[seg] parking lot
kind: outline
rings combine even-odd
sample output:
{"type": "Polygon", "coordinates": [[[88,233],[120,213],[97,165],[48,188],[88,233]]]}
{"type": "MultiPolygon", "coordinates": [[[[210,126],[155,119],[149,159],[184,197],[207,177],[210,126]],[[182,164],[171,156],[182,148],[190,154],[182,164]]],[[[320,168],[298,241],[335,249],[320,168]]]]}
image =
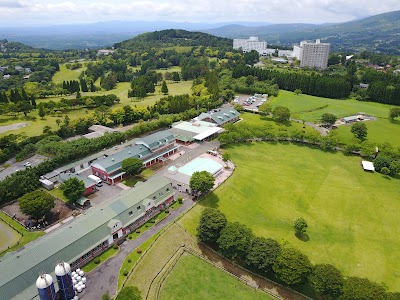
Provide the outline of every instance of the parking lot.
{"type": "Polygon", "coordinates": [[[262,105],[264,103],[268,101],[268,95],[264,94],[255,94],[254,96],[248,95],[240,95],[235,97],[234,102],[235,104],[239,104],[244,107],[245,110],[256,111],[258,111],[258,107],[262,105]]]}
{"type": "MultiPolygon", "coordinates": [[[[106,202],[111,199],[112,199],[123,191],[123,189],[122,189],[116,185],[113,186],[103,182],[102,186],[100,187],[96,186],[97,191],[94,193],[87,196],[87,198],[91,200],[90,201],[92,206],[95,207],[106,202]]],[[[80,176],[86,177],[92,174],[91,169],[89,169],[79,174],[81,175],[80,176]]]]}

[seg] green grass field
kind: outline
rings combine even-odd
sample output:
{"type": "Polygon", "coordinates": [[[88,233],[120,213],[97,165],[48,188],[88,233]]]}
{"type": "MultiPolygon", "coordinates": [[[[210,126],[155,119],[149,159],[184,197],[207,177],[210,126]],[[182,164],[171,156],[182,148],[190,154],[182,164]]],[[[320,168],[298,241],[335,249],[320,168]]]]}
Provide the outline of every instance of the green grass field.
{"type": "Polygon", "coordinates": [[[381,118],[386,118],[388,117],[390,105],[381,104],[379,103],[358,101],[353,99],[340,100],[317,97],[303,94],[297,95],[291,92],[280,90],[278,96],[271,98],[271,106],[285,106],[290,109],[293,118],[296,118],[314,122],[318,121],[323,113],[331,113],[339,117],[343,117],[352,115],[358,112],[363,112],[381,118]]]}
{"type": "Polygon", "coordinates": [[[231,222],[236,221],[246,224],[252,229],[255,235],[274,238],[282,244],[294,247],[307,254],[313,263],[333,263],[347,276],[367,277],[378,282],[384,282],[389,288],[398,290],[400,286],[400,242],[398,238],[400,231],[400,221],[398,217],[400,189],[400,180],[385,177],[378,173],[367,173],[362,170],[359,157],[347,157],[340,153],[325,153],[319,150],[291,144],[273,144],[262,142],[232,146],[227,149],[237,167],[231,177],[213,193],[201,202],[179,221],[194,235],[201,211],[206,206],[220,209],[231,222]],[[310,240],[305,243],[295,237],[292,225],[293,220],[300,217],[305,218],[309,224],[308,233],[310,240]]]}
{"type": "MultiPolygon", "coordinates": [[[[44,231],[27,231],[24,227],[14,220],[7,215],[2,212],[0,212],[0,216],[9,223],[17,229],[22,233],[22,237],[19,241],[18,245],[12,246],[14,247],[9,248],[9,251],[14,251],[33,241],[46,233],[42,232],[44,231]]],[[[0,254],[3,255],[7,252],[4,252],[0,254]]],[[[0,239],[1,242],[3,240],[1,239],[0,239]]]]}
{"type": "Polygon", "coordinates": [[[0,221],[0,252],[1,252],[11,246],[13,246],[20,240],[21,236],[18,232],[13,229],[6,223],[1,220],[0,221]]]}
{"type": "Polygon", "coordinates": [[[60,83],[64,82],[62,81],[78,80],[78,78],[82,71],[85,71],[86,69],[85,63],[82,63],[83,67],[75,70],[73,70],[67,69],[65,64],[60,65],[60,71],[56,72],[53,77],[53,82],[57,84],[60,83]]]}
{"type": "Polygon", "coordinates": [[[92,260],[81,269],[86,273],[91,271],[105,262],[111,257],[115,255],[116,255],[120,248],[114,249],[115,248],[111,247],[98,256],[99,260],[100,258],[100,263],[98,264],[95,263],[93,258],[93,260],[92,260]]]}
{"type": "MultiPolygon", "coordinates": [[[[378,118],[376,121],[366,122],[368,129],[368,135],[367,139],[372,142],[380,143],[389,142],[396,146],[400,146],[400,122],[397,121],[391,122],[387,119],[390,106],[378,103],[357,101],[353,99],[340,100],[316,97],[302,94],[298,95],[288,91],[280,90],[279,95],[271,98],[271,106],[285,106],[290,109],[293,118],[314,122],[318,122],[323,113],[331,113],[339,117],[343,117],[352,115],[358,112],[363,112],[374,116],[378,118]]],[[[350,140],[353,136],[350,131],[352,125],[341,125],[337,131],[340,137],[345,141],[350,140]]]]}
{"type": "Polygon", "coordinates": [[[184,299],[190,300],[217,299],[222,300],[239,299],[244,300],[269,299],[273,299],[266,294],[260,291],[252,289],[237,279],[208,263],[195,256],[186,254],[182,256],[169,274],[163,285],[159,299],[163,300],[184,299]]]}
{"type": "MultiPolygon", "coordinates": [[[[0,126],[3,126],[21,122],[25,123],[29,123],[29,126],[22,128],[8,131],[0,133],[0,137],[10,134],[25,134],[28,136],[41,135],[44,126],[50,126],[53,130],[57,130],[58,128],[56,121],[59,117],[62,121],[66,114],[72,120],[86,116],[94,111],[94,109],[78,108],[80,109],[71,110],[65,113],[60,117],[48,115],[41,119],[38,114],[38,110],[34,110],[25,117],[22,113],[16,117],[17,118],[0,115],[0,126]]],[[[156,93],[145,98],[141,101],[134,101],[127,97],[128,89],[130,89],[130,83],[118,83],[117,88],[109,91],[81,93],[83,96],[90,95],[100,95],[115,94],[122,99],[120,103],[113,106],[112,110],[126,105],[137,106],[147,106],[152,105],[166,95],[159,93],[160,86],[156,86],[156,93]]],[[[168,83],[169,95],[177,95],[189,93],[191,92],[192,81],[182,81],[177,83],[168,83]]],[[[61,97],[54,97],[52,98],[40,99],[36,101],[38,103],[52,100],[56,102],[60,101],[61,97]]],[[[65,98],[74,97],[76,96],[74,95],[65,98]]]]}

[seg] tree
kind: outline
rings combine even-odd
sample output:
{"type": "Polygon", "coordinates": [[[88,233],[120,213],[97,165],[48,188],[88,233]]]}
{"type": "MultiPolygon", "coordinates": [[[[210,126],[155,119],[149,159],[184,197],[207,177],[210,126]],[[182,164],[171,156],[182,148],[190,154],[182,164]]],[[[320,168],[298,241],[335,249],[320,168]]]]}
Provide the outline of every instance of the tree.
{"type": "Polygon", "coordinates": [[[266,102],[264,102],[258,109],[258,110],[260,114],[261,115],[266,116],[271,114],[272,113],[272,109],[270,105],[266,102]]]}
{"type": "Polygon", "coordinates": [[[267,239],[262,237],[257,237],[253,239],[246,255],[246,262],[248,266],[252,269],[266,273],[271,271],[274,264],[277,258],[281,251],[281,247],[278,242],[270,238],[267,239]]]}
{"type": "Polygon", "coordinates": [[[294,228],[296,236],[297,235],[302,235],[306,233],[306,230],[308,226],[307,222],[302,218],[297,218],[293,223],[294,228]]]}
{"type": "Polygon", "coordinates": [[[230,160],[231,159],[231,155],[227,152],[225,152],[222,154],[222,158],[224,162],[226,162],[230,160]]]}
{"type": "Polygon", "coordinates": [[[102,295],[101,300],[112,300],[112,298],[110,296],[108,291],[102,295]]]}
{"type": "Polygon", "coordinates": [[[366,124],[362,122],[356,122],[358,123],[354,123],[351,128],[351,131],[355,137],[361,140],[361,139],[365,139],[367,137],[367,133],[368,133],[366,124]]]}
{"type": "Polygon", "coordinates": [[[180,81],[180,76],[178,72],[172,72],[172,79],[175,83],[176,82],[180,81]]]}
{"type": "Polygon", "coordinates": [[[308,275],[311,273],[312,267],[311,263],[306,255],[305,255],[298,250],[291,248],[287,248],[282,250],[280,254],[277,258],[275,263],[273,266],[273,270],[280,279],[287,284],[290,285],[300,284],[306,280],[308,275]]]}
{"type": "Polygon", "coordinates": [[[295,96],[296,95],[302,94],[302,90],[300,89],[295,89],[294,92],[295,96]]]}
{"type": "Polygon", "coordinates": [[[396,107],[392,108],[390,108],[389,111],[389,119],[392,120],[395,118],[400,116],[400,108],[396,107]]]}
{"type": "Polygon", "coordinates": [[[115,300],[140,300],[142,299],[140,291],[136,286],[126,286],[125,288],[124,286],[118,294],[115,300]]]}
{"type": "Polygon", "coordinates": [[[59,128],[61,121],[60,119],[56,119],[56,123],[58,126],[59,128]]]}
{"type": "Polygon", "coordinates": [[[220,235],[217,241],[220,250],[223,255],[228,258],[232,259],[236,258],[243,259],[248,251],[250,245],[253,238],[253,234],[249,228],[237,222],[229,223],[221,230],[220,235]]]}
{"type": "Polygon", "coordinates": [[[73,177],[68,179],[60,186],[60,187],[63,192],[64,196],[68,199],[73,202],[77,200],[82,197],[82,195],[85,191],[86,190],[85,185],[83,181],[78,179],[78,178],[73,177]]]}
{"type": "Polygon", "coordinates": [[[336,122],[337,118],[335,115],[328,113],[324,113],[321,117],[321,122],[326,125],[332,126],[336,122]]]}
{"type": "Polygon", "coordinates": [[[386,292],[384,287],[374,282],[372,282],[365,278],[349,277],[344,282],[342,290],[342,294],[340,298],[342,300],[386,300],[386,292]]]}
{"type": "Polygon", "coordinates": [[[143,163],[140,159],[136,158],[128,158],[124,160],[123,159],[121,170],[129,175],[133,176],[137,175],[141,173],[143,169],[143,163]]]}
{"type": "Polygon", "coordinates": [[[389,175],[391,173],[388,167],[382,167],[380,171],[380,173],[382,173],[384,175],[389,175]]]}
{"type": "Polygon", "coordinates": [[[217,241],[220,236],[220,231],[227,225],[227,220],[224,214],[218,210],[213,208],[207,208],[201,213],[199,224],[197,228],[197,236],[200,241],[207,243],[213,243],[217,241]]]}
{"type": "Polygon", "coordinates": [[[309,277],[309,282],[316,292],[318,294],[321,296],[326,296],[335,299],[339,297],[344,283],[344,279],[341,273],[337,268],[332,265],[328,264],[318,264],[314,266],[314,267],[309,277]]]}
{"type": "Polygon", "coordinates": [[[196,193],[206,194],[208,192],[213,188],[215,179],[212,174],[206,171],[197,171],[199,172],[194,172],[190,180],[190,187],[193,192],[196,193]]]}
{"type": "Polygon", "coordinates": [[[249,86],[253,85],[255,83],[256,77],[252,76],[253,75],[248,75],[245,80],[246,85],[249,86]]]}
{"type": "Polygon", "coordinates": [[[111,108],[105,105],[101,105],[101,106],[95,109],[95,112],[97,120],[102,124],[106,124],[107,120],[111,113],[111,108]]]}
{"type": "Polygon", "coordinates": [[[17,103],[17,105],[18,111],[24,113],[25,117],[26,117],[29,112],[33,109],[33,107],[29,101],[21,101],[17,103]]]}
{"type": "Polygon", "coordinates": [[[43,191],[38,190],[38,191],[31,192],[26,194],[19,199],[19,205],[22,212],[27,215],[32,217],[37,220],[41,219],[44,215],[51,211],[51,210],[55,205],[55,198],[51,195],[43,191]]]}
{"type": "Polygon", "coordinates": [[[288,108],[286,107],[280,106],[278,106],[274,108],[272,112],[273,117],[276,122],[283,123],[289,121],[290,116],[290,112],[288,108]]]}
{"type": "Polygon", "coordinates": [[[38,113],[41,118],[42,120],[46,114],[45,113],[44,107],[43,105],[39,105],[39,106],[38,110],[39,109],[38,113]]]}
{"type": "Polygon", "coordinates": [[[168,92],[168,88],[166,82],[167,81],[163,81],[161,88],[161,92],[165,95],[167,95],[169,91],[168,92]]]}

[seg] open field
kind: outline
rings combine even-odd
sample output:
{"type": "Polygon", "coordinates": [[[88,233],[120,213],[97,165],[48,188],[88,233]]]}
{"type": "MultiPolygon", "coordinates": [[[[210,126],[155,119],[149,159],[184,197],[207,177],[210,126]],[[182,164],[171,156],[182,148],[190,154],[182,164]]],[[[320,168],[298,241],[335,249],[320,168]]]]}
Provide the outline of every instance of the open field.
{"type": "MultiPolygon", "coordinates": [[[[368,129],[368,140],[377,143],[389,142],[396,146],[400,146],[400,122],[397,121],[391,122],[387,119],[389,111],[390,105],[371,102],[364,102],[352,99],[340,100],[316,97],[302,94],[298,95],[288,91],[280,90],[278,96],[271,99],[271,106],[285,106],[290,109],[293,118],[314,122],[318,122],[323,113],[331,113],[339,117],[343,117],[353,115],[358,112],[363,112],[374,116],[378,118],[376,121],[366,122],[368,129]]],[[[352,138],[352,134],[350,133],[351,125],[344,125],[338,127],[337,133],[346,141],[352,138]]]]}
{"type": "Polygon", "coordinates": [[[364,102],[351,99],[342,100],[317,97],[303,94],[297,95],[291,92],[280,90],[278,96],[271,99],[271,106],[285,106],[289,108],[293,118],[302,119],[306,121],[318,121],[320,117],[323,113],[331,113],[339,117],[343,117],[352,115],[358,112],[363,112],[381,118],[386,118],[388,117],[390,105],[371,102],[364,102]]]}
{"type": "MultiPolygon", "coordinates": [[[[7,215],[2,212],[0,212],[0,216],[9,223],[11,224],[23,234],[21,239],[19,240],[19,244],[15,246],[10,248],[9,251],[14,251],[24,246],[24,245],[29,243],[43,235],[44,235],[44,231],[27,231],[24,227],[14,220],[13,220],[7,215]]],[[[4,254],[3,252],[2,255],[4,254]]]]}
{"type": "Polygon", "coordinates": [[[182,299],[192,300],[213,299],[225,300],[236,299],[248,300],[265,299],[273,299],[266,294],[260,291],[252,289],[228,274],[220,270],[199,258],[189,254],[182,256],[169,274],[163,285],[159,299],[163,300],[182,299]]]}
{"type": "Polygon", "coordinates": [[[398,217],[400,189],[399,180],[382,176],[378,173],[367,173],[362,170],[359,157],[348,157],[338,153],[326,153],[320,150],[291,144],[275,144],[260,142],[235,145],[226,149],[237,167],[231,177],[213,193],[203,200],[178,222],[195,235],[200,213],[204,207],[212,207],[220,209],[231,222],[238,221],[250,227],[255,235],[274,238],[281,243],[298,249],[307,254],[313,263],[333,263],[347,276],[367,277],[378,282],[383,282],[392,290],[398,290],[400,286],[400,254],[397,250],[400,246],[400,222],[398,217]],[[295,238],[292,225],[293,219],[304,217],[310,225],[307,232],[310,238],[307,243],[295,238]]]}
{"type": "Polygon", "coordinates": [[[60,65],[60,71],[56,72],[53,77],[53,82],[57,84],[60,83],[64,82],[62,81],[78,80],[78,78],[81,73],[81,72],[86,70],[86,66],[85,63],[80,63],[82,64],[82,68],[77,69],[73,70],[67,69],[65,64],[60,65]]]}
{"type": "MultiPolygon", "coordinates": [[[[58,128],[56,121],[59,117],[62,121],[66,114],[70,117],[71,121],[78,118],[84,117],[94,111],[94,109],[78,108],[79,109],[74,109],[64,113],[60,117],[48,115],[41,119],[38,114],[38,110],[34,110],[25,117],[22,113],[15,118],[14,117],[0,116],[0,126],[4,126],[22,122],[30,124],[26,127],[0,133],[0,137],[9,134],[20,134],[24,133],[28,136],[32,136],[41,134],[44,126],[50,126],[53,130],[57,130],[58,128]]],[[[112,106],[112,110],[126,105],[137,106],[150,106],[160,99],[166,96],[159,92],[160,86],[156,86],[156,93],[145,98],[141,101],[133,101],[127,97],[128,89],[130,89],[130,83],[118,83],[117,88],[109,91],[81,93],[83,96],[92,95],[100,95],[115,94],[122,100],[119,104],[112,106]]],[[[177,95],[190,93],[192,81],[183,81],[176,83],[168,83],[169,95],[177,95]]],[[[39,105],[40,102],[46,102],[52,100],[56,102],[60,101],[61,97],[54,97],[52,98],[40,99],[36,101],[39,105]]],[[[75,95],[65,98],[75,97],[75,95]]]]}
{"type": "Polygon", "coordinates": [[[18,242],[21,237],[21,236],[18,232],[13,229],[6,223],[1,220],[0,221],[0,252],[1,252],[9,247],[14,245],[18,242]]]}

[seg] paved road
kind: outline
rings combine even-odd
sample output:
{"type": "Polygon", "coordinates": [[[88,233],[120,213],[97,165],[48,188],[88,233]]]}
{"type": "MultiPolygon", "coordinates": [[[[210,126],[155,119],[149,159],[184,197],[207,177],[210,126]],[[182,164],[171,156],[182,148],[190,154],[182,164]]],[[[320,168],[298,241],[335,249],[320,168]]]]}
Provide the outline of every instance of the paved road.
{"type": "Polygon", "coordinates": [[[18,170],[24,170],[26,167],[23,165],[27,162],[30,162],[31,166],[36,166],[45,160],[47,157],[37,154],[25,160],[20,162],[16,162],[15,158],[13,158],[7,161],[6,164],[10,164],[11,166],[2,170],[0,168],[0,180],[3,180],[5,177],[10,175],[14,173],[18,170]]]}
{"type": "MultiPolygon", "coordinates": [[[[329,132],[330,131],[326,129],[317,125],[317,124],[310,122],[304,122],[305,125],[311,127],[317,131],[322,135],[320,136],[326,136],[329,132]]],[[[291,118],[290,120],[296,122],[301,123],[304,121],[300,120],[291,118]]]]}
{"type": "MultiPolygon", "coordinates": [[[[180,208],[171,211],[169,215],[160,222],[146,231],[136,239],[132,240],[126,240],[121,246],[121,248],[117,255],[109,259],[87,275],[88,284],[86,289],[80,294],[80,299],[89,300],[100,299],[103,294],[108,291],[111,295],[115,294],[118,286],[118,280],[119,272],[123,262],[129,253],[138,247],[163,228],[179,216],[188,210],[195,203],[186,193],[177,193],[177,196],[180,195],[185,199],[184,203],[180,208]]],[[[168,163],[161,169],[156,172],[152,177],[157,177],[162,176],[167,171],[168,167],[179,163],[183,164],[193,159],[209,150],[219,146],[219,142],[206,142],[193,149],[182,146],[180,150],[186,152],[175,160],[168,163]]]]}
{"type": "Polygon", "coordinates": [[[118,287],[118,280],[119,272],[123,262],[129,253],[130,253],[171,222],[190,208],[196,202],[194,202],[186,196],[183,205],[177,209],[171,210],[168,216],[154,226],[150,228],[134,240],[127,240],[122,244],[120,246],[121,248],[117,255],[109,259],[91,272],[87,274],[87,287],[79,296],[80,299],[89,300],[96,300],[101,299],[101,296],[108,291],[110,295],[115,294],[118,287]]]}

